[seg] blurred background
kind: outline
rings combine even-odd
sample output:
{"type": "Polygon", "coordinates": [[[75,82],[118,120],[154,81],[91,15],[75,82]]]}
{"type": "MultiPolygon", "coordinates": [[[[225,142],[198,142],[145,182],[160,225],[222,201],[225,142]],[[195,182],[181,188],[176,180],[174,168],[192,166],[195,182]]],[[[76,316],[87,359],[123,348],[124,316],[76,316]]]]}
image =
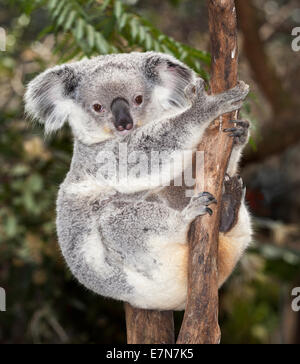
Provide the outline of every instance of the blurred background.
{"type": "MultiPolygon", "coordinates": [[[[7,312],[0,312],[0,343],[126,343],[123,305],[94,295],[79,285],[67,270],[58,248],[55,229],[55,201],[58,188],[69,168],[73,142],[67,127],[53,138],[45,139],[42,128],[25,120],[22,99],[26,85],[34,76],[48,67],[62,62],[102,53],[153,49],[174,54],[192,67],[203,77],[209,78],[209,41],[206,2],[199,0],[91,0],[0,0],[0,25],[6,32],[6,51],[0,51],[0,284],[7,292],[7,312]]],[[[300,286],[300,92],[300,53],[292,50],[292,29],[300,25],[300,0],[236,0],[239,22],[240,62],[240,78],[251,85],[252,92],[243,112],[243,117],[251,120],[253,136],[243,161],[242,175],[248,187],[247,200],[254,217],[255,235],[254,243],[231,278],[221,290],[220,301],[220,315],[223,343],[239,344],[300,343],[300,316],[291,310],[292,288],[300,286]]],[[[182,315],[176,313],[176,321],[179,326],[182,315]]]]}

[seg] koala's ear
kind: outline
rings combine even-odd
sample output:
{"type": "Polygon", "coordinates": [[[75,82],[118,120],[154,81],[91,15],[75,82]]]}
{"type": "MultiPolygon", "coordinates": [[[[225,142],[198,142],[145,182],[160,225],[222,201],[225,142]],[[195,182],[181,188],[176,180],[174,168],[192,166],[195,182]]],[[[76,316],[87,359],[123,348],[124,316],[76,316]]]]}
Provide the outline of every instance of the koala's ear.
{"type": "Polygon", "coordinates": [[[181,107],[186,104],[186,98],[184,93],[185,87],[195,80],[195,73],[187,66],[173,57],[168,55],[157,53],[148,53],[144,66],[144,71],[147,78],[156,85],[164,88],[169,91],[168,97],[169,101],[172,105],[181,107]]]}
{"type": "Polygon", "coordinates": [[[26,114],[33,118],[38,120],[45,125],[45,129],[46,135],[61,128],[67,120],[74,106],[73,98],[79,82],[79,77],[71,66],[63,65],[64,66],[55,67],[42,73],[29,83],[25,96],[25,110],[26,114]]]}

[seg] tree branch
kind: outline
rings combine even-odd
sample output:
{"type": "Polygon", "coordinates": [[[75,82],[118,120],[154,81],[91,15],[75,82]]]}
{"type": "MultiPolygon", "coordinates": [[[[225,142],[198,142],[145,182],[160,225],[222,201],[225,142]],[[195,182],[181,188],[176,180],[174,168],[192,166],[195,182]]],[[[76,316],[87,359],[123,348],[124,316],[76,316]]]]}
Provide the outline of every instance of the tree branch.
{"type": "Polygon", "coordinates": [[[128,304],[125,304],[126,319],[127,327],[127,344],[175,344],[174,329],[174,325],[173,312],[160,312],[156,311],[144,310],[134,308],[128,304]]]}
{"type": "MultiPolygon", "coordinates": [[[[232,139],[222,131],[229,124],[227,120],[232,119],[234,115],[222,116],[222,124],[216,121],[208,130],[198,150],[205,151],[205,185],[200,188],[211,193],[220,201],[212,217],[206,216],[198,219],[192,224],[189,236],[190,251],[189,258],[189,277],[188,300],[185,314],[178,340],[178,344],[216,344],[220,342],[220,329],[218,323],[218,273],[217,266],[220,213],[223,183],[233,145],[232,139]]],[[[237,65],[238,55],[236,14],[234,0],[208,0],[209,22],[212,52],[211,89],[212,93],[219,93],[234,87],[237,82],[237,65]]]]}

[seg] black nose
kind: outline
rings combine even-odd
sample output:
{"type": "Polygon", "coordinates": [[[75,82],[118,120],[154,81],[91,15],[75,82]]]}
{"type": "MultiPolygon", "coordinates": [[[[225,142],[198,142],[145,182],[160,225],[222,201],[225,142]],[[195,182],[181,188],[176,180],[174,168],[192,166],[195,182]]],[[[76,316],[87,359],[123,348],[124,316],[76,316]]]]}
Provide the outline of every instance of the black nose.
{"type": "Polygon", "coordinates": [[[132,118],[130,114],[129,104],[125,99],[121,98],[117,98],[112,102],[111,106],[111,110],[114,116],[114,123],[115,127],[118,131],[131,130],[133,127],[133,122],[132,118]]]}
{"type": "Polygon", "coordinates": [[[127,130],[131,130],[133,128],[133,124],[132,121],[131,121],[124,119],[122,120],[121,120],[117,123],[115,124],[117,129],[117,130],[122,131],[127,130]]]}

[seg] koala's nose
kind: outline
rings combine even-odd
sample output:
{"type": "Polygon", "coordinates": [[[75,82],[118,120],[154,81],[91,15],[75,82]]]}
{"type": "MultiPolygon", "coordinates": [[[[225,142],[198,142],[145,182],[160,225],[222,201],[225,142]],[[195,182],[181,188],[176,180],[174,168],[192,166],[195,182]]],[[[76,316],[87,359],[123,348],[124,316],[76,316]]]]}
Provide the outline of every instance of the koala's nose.
{"type": "Polygon", "coordinates": [[[115,128],[119,131],[131,130],[133,127],[133,120],[130,114],[129,104],[126,99],[121,98],[117,98],[112,102],[111,106],[111,110],[113,114],[114,118],[114,122],[115,128]]]}
{"type": "Polygon", "coordinates": [[[120,120],[119,124],[118,122],[116,126],[116,127],[119,131],[130,130],[133,128],[133,123],[130,121],[123,119],[125,120],[120,120]]]}

